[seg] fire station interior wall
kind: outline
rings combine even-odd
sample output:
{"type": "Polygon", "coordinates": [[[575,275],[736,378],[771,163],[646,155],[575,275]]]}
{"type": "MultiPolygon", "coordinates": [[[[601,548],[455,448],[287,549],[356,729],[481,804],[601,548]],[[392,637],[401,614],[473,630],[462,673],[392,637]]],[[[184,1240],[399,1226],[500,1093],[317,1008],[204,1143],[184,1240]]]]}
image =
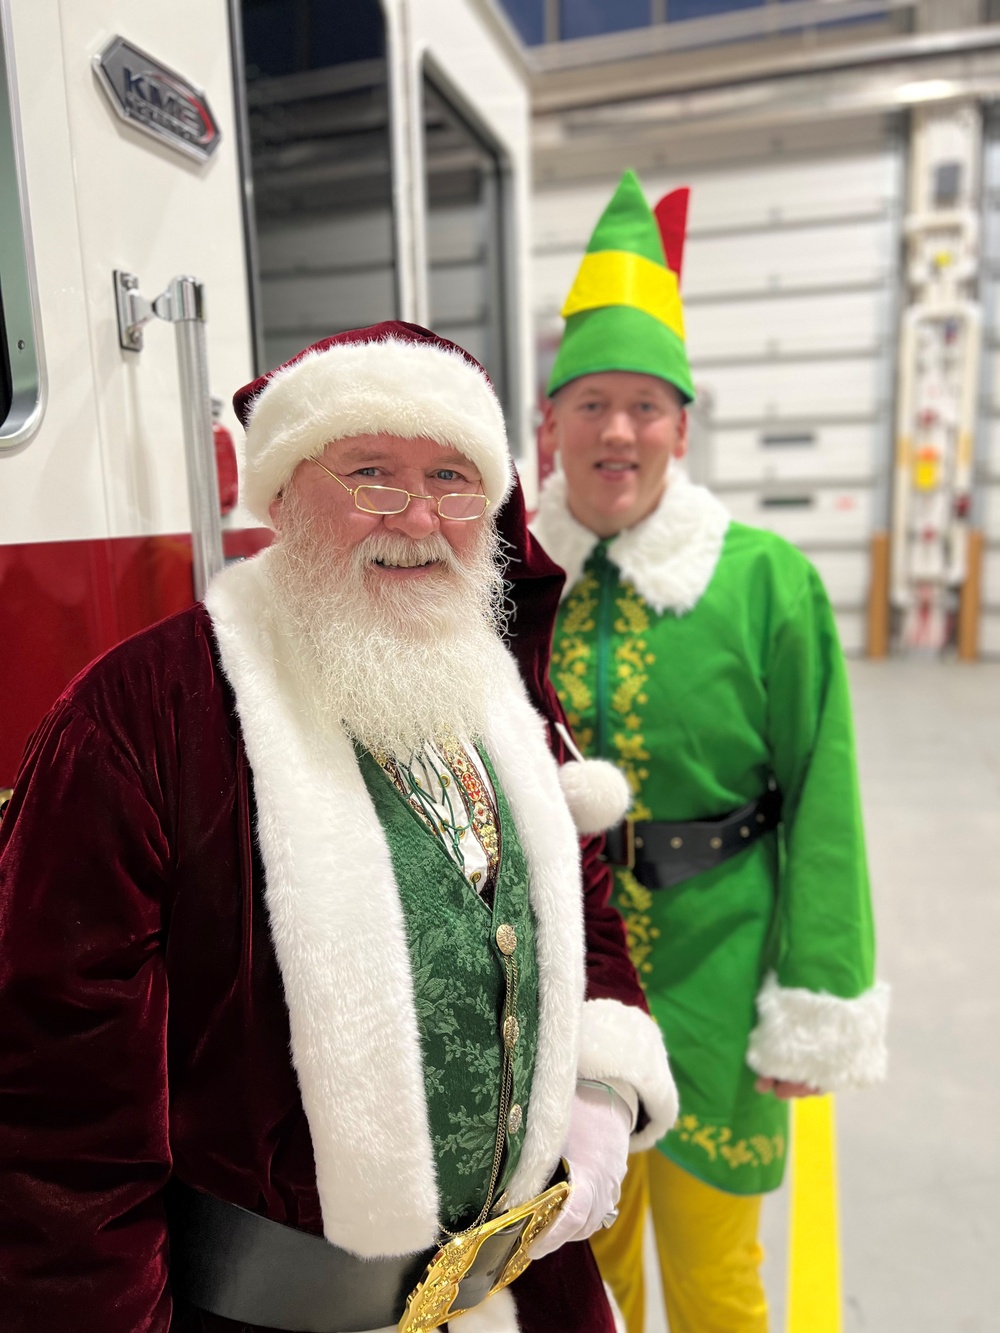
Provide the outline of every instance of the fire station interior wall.
{"type": "Polygon", "coordinates": [[[735,519],[776,531],[808,553],[827,583],[846,650],[863,652],[871,532],[886,524],[886,479],[892,444],[892,404],[899,275],[904,146],[899,123],[881,116],[827,124],[817,122],[679,147],[665,130],[661,143],[650,136],[597,153],[585,179],[560,178],[556,155],[546,154],[534,198],[534,309],[542,361],[550,356],[561,324],[558,314],[594,225],[624,167],[635,167],[651,202],[681,184],[692,188],[682,279],[688,346],[697,393],[692,413],[691,473],[717,491],[735,519]]]}
{"type": "Polygon", "coordinates": [[[983,372],[975,486],[974,525],[981,525],[985,541],[979,647],[983,656],[1000,657],[1000,339],[997,332],[1000,315],[1000,112],[995,106],[987,112],[984,126],[983,221],[982,269],[980,295],[984,311],[983,372]]]}
{"type": "Polygon", "coordinates": [[[48,388],[44,418],[36,437],[14,456],[2,460],[5,503],[0,514],[0,544],[186,532],[189,525],[174,332],[161,321],[147,326],[145,351],[131,354],[119,348],[112,277],[115,268],[136,273],[143,294],[155,298],[177,274],[191,274],[206,285],[208,361],[213,392],[226,399],[247,378],[252,367],[227,13],[225,0],[177,0],[169,6],[137,5],[126,0],[10,0],[41,318],[41,333],[48,388]],[[211,162],[201,166],[117,118],[98,83],[90,60],[118,33],[202,87],[224,136],[211,162]]]}

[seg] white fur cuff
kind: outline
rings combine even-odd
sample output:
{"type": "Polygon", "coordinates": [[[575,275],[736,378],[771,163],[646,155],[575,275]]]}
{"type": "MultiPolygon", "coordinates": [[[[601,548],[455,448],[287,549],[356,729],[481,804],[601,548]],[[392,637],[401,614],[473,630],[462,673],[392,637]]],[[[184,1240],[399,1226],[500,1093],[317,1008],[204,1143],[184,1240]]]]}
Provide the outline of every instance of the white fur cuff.
{"type": "Polygon", "coordinates": [[[580,1078],[623,1081],[634,1088],[648,1117],[648,1123],[631,1137],[630,1151],[634,1152],[653,1147],[667,1132],[677,1117],[678,1098],[661,1033],[655,1021],[642,1009],[608,998],[588,1000],[583,1007],[578,1073],[580,1078]]]}
{"type": "Polygon", "coordinates": [[[597,834],[619,823],[623,818],[630,803],[630,793],[627,781],[619,769],[610,761],[599,759],[586,759],[566,762],[559,769],[560,784],[578,832],[582,835],[597,834]]]}
{"type": "Polygon", "coordinates": [[[758,1022],[749,1039],[747,1062],[756,1073],[764,1077],[806,1083],[824,1092],[867,1087],[884,1079],[887,1065],[886,1034],[890,987],[879,982],[856,998],[846,999],[801,988],[782,988],[772,971],[765,979],[757,999],[758,1022]]]}

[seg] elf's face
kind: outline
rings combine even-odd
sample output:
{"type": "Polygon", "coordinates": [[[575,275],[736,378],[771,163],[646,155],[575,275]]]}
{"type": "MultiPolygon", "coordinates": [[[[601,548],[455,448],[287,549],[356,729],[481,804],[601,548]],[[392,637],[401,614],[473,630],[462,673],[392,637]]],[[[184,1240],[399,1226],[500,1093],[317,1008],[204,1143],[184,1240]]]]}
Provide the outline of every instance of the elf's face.
{"type": "Polygon", "coordinates": [[[612,536],[644,519],[657,507],[665,489],[670,459],[682,457],[687,447],[687,417],[677,390],[663,379],[646,374],[618,371],[584,375],[565,386],[546,404],[542,444],[559,452],[567,481],[569,508],[576,519],[600,537],[612,536]]]}

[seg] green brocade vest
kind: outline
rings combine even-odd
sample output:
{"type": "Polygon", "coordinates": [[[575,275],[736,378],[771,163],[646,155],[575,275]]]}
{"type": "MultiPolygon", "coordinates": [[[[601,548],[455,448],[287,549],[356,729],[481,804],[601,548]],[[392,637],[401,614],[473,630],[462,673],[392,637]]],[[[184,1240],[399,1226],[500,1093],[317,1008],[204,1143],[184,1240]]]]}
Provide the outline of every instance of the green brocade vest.
{"type": "Polygon", "coordinates": [[[518,1035],[513,1050],[513,1093],[509,1101],[521,1109],[521,1116],[507,1114],[505,1149],[494,1197],[498,1198],[515,1170],[523,1144],[538,1037],[538,980],[534,920],[529,898],[528,868],[506,800],[487,757],[482,756],[492,781],[500,816],[500,858],[492,910],[478,894],[369,753],[358,751],[361,770],[388,844],[407,928],[417,1018],[423,1052],[425,1091],[443,1224],[453,1230],[472,1224],[486,1201],[493,1172],[504,1061],[503,1023],[507,978],[506,960],[497,943],[497,929],[504,924],[514,927],[518,943],[511,959],[516,967],[518,1035]]]}

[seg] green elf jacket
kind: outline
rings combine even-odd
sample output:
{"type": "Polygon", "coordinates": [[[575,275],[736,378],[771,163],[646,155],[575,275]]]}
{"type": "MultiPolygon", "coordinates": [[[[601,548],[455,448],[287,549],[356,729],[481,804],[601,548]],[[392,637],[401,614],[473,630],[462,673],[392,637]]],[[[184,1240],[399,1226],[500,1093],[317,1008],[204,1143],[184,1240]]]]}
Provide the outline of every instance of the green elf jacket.
{"type": "Polygon", "coordinates": [[[783,825],[722,864],[670,889],[649,892],[627,871],[616,871],[616,901],[626,923],[632,955],[665,1036],[680,1097],[680,1119],[658,1146],[664,1154],[711,1185],[738,1194],[757,1194],[779,1186],[786,1162],[788,1105],[754,1090],[756,1075],[806,1082],[825,1091],[868,1085],[884,1076],[887,987],[873,982],[874,940],[846,674],[829,603],[817,572],[803,555],[778,536],[734,522],[710,492],[675,473],[656,512],[611,540],[600,540],[568,513],[563,473],[557,471],[544,487],[534,533],[568,575],[555,635],[551,674],[582,750],[616,761],[630,782],[635,820],[685,821],[718,817],[760,796],[772,777],[783,795],[783,825]]]}

